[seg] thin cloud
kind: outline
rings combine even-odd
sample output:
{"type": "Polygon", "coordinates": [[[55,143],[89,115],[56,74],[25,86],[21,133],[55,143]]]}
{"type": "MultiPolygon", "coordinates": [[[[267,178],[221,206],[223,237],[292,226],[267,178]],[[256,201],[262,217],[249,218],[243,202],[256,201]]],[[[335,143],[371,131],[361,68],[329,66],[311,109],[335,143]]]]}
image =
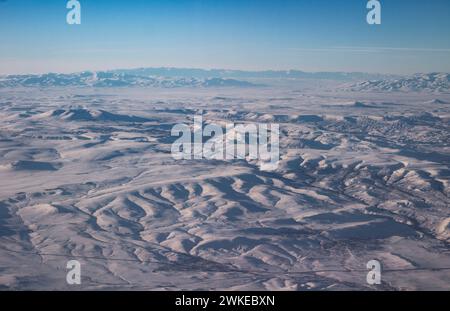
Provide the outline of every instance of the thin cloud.
{"type": "Polygon", "coordinates": [[[349,46],[342,46],[338,47],[316,48],[292,48],[292,50],[310,52],[344,52],[349,53],[353,52],[358,53],[370,53],[391,52],[414,52],[437,53],[450,53],[450,49],[440,48],[423,48],[401,47],[371,47],[349,46]]]}

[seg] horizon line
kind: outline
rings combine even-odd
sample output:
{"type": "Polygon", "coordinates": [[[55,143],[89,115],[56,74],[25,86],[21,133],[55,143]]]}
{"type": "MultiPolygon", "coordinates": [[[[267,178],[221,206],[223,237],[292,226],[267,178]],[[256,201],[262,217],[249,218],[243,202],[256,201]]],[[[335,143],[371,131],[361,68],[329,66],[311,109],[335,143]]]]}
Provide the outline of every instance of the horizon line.
{"type": "Polygon", "coordinates": [[[13,76],[34,75],[57,74],[72,74],[88,72],[110,72],[117,71],[149,69],[184,70],[217,71],[230,71],[246,73],[282,72],[297,72],[309,74],[322,74],[326,73],[333,74],[364,74],[369,75],[392,76],[412,76],[420,74],[437,74],[441,73],[445,74],[449,74],[449,72],[432,71],[428,72],[418,72],[409,74],[401,73],[387,73],[363,71],[307,71],[300,69],[267,69],[249,70],[232,68],[234,69],[225,68],[187,67],[183,66],[179,67],[173,66],[144,66],[140,67],[137,67],[101,69],[96,70],[88,69],[73,71],[53,71],[21,73],[1,73],[0,76],[13,76]]]}

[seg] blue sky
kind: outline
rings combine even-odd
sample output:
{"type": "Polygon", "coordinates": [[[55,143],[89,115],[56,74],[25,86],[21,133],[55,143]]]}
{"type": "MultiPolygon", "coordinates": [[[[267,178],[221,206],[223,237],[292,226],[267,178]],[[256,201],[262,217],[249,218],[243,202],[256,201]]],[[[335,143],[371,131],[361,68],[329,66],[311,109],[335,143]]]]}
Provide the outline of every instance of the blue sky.
{"type": "Polygon", "coordinates": [[[438,71],[450,72],[450,0],[382,0],[382,25],[372,27],[366,23],[366,0],[151,0],[79,0],[82,7],[82,25],[66,25],[66,0],[0,0],[0,74],[12,73],[65,72],[122,68],[171,66],[176,67],[215,68],[254,70],[277,69],[296,69],[308,71],[356,71],[390,73],[408,73],[438,71]]]}

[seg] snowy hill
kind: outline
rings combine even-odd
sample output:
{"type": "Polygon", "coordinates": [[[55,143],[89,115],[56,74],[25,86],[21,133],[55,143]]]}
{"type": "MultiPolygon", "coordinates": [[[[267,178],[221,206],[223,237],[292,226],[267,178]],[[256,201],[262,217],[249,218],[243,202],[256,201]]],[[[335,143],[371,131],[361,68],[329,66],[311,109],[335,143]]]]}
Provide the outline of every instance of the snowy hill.
{"type": "Polygon", "coordinates": [[[63,120],[72,121],[96,121],[109,122],[107,121],[116,122],[148,122],[152,120],[142,117],[112,113],[101,109],[99,110],[92,109],[88,109],[83,107],[72,107],[67,109],[57,109],[44,113],[36,115],[36,118],[45,118],[50,117],[63,120]]]}
{"type": "Polygon", "coordinates": [[[428,74],[417,74],[413,76],[400,79],[390,80],[374,80],[361,82],[345,88],[346,90],[355,91],[406,91],[441,92],[446,92],[450,91],[450,74],[444,73],[432,73],[428,74]]]}

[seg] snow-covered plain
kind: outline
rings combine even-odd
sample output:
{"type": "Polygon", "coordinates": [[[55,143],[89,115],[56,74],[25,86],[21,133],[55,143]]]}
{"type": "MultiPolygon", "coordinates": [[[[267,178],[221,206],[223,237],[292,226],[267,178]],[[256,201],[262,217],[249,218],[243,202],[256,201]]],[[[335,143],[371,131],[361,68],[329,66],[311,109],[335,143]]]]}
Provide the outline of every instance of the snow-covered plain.
{"type": "Polygon", "coordinates": [[[297,84],[291,82],[289,87],[203,88],[142,88],[16,87],[0,89],[0,289],[20,290],[84,289],[89,290],[355,290],[450,290],[450,95],[446,93],[345,91],[314,87],[315,83],[297,84]],[[170,154],[172,126],[178,122],[192,124],[192,117],[201,113],[205,122],[226,123],[279,123],[281,162],[275,172],[261,171],[256,163],[242,161],[175,161],[170,154]],[[66,262],[74,258],[82,263],[82,286],[66,285],[66,262]],[[368,286],[366,262],[378,259],[383,264],[382,285],[368,286]]]}

